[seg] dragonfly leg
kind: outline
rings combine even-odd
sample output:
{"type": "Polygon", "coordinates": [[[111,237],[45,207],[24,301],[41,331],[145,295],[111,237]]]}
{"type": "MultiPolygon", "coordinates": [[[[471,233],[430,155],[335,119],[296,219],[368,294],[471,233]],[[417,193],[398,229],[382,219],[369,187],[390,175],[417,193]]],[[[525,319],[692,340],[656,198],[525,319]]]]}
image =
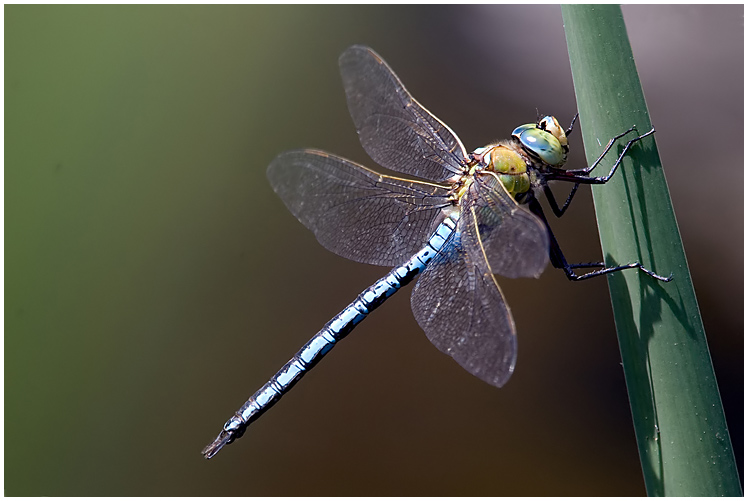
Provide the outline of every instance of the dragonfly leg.
{"type": "MultiPolygon", "coordinates": [[[[552,190],[547,184],[543,184],[543,190],[553,213],[557,217],[563,216],[572,200],[576,194],[580,184],[604,184],[608,182],[613,175],[631,146],[633,144],[654,133],[654,128],[645,134],[636,137],[628,142],[621,153],[616,160],[607,176],[599,177],[591,177],[587,176],[600,162],[610,150],[615,142],[630,132],[636,129],[635,125],[628,130],[616,136],[610,140],[601,155],[590,166],[583,169],[564,170],[562,169],[554,169],[545,176],[545,180],[552,180],[573,182],[574,186],[569,193],[563,205],[559,207],[552,190]]],[[[567,137],[570,134],[579,114],[577,113],[572,120],[566,132],[567,137]]]]}
{"type": "Polygon", "coordinates": [[[594,177],[587,176],[601,161],[611,148],[614,142],[635,129],[633,126],[632,128],[612,138],[601,155],[593,164],[586,168],[573,170],[553,169],[544,176],[547,180],[555,180],[585,184],[604,184],[608,182],[615,173],[622,160],[632,145],[648,136],[654,134],[655,130],[654,128],[644,134],[638,136],[628,141],[609,172],[606,176],[594,177]]]}
{"type": "MultiPolygon", "coordinates": [[[[578,174],[588,174],[597,167],[602,160],[607,154],[610,150],[615,142],[619,139],[636,129],[636,127],[634,126],[627,130],[617,135],[610,139],[605,148],[598,158],[589,166],[582,169],[573,169],[566,171],[578,174]]],[[[636,141],[640,140],[644,136],[640,136],[631,141],[636,141]]],[[[623,155],[619,155],[619,160],[623,155]]],[[[651,133],[650,131],[647,135],[651,133]]]]}
{"type": "Polygon", "coordinates": [[[577,281],[595,277],[623,270],[636,268],[655,279],[665,282],[669,282],[673,279],[672,274],[667,277],[661,276],[646,268],[638,262],[630,263],[623,265],[609,267],[605,267],[605,263],[601,262],[596,263],[587,263],[567,264],[568,269],[573,269],[593,267],[601,267],[602,269],[580,275],[576,275],[572,270],[571,276],[565,267],[564,271],[567,272],[567,277],[573,281],[577,281]]]}
{"type": "MultiPolygon", "coordinates": [[[[607,176],[599,177],[589,177],[586,175],[596,167],[608,152],[611,148],[614,142],[635,129],[635,126],[616,136],[610,140],[602,154],[598,158],[592,165],[584,169],[570,170],[554,169],[545,176],[545,180],[559,180],[575,183],[563,205],[559,206],[552,191],[548,185],[544,183],[543,186],[544,193],[555,216],[560,217],[563,215],[570,204],[576,193],[580,184],[603,184],[609,181],[619,166],[624,156],[632,145],[636,142],[654,133],[654,128],[648,132],[630,140],[626,145],[614,164],[607,176]]],[[[567,133],[569,134],[578,115],[574,117],[567,133]]]]}
{"type": "Polygon", "coordinates": [[[555,216],[559,218],[564,214],[570,204],[580,185],[579,183],[575,183],[562,207],[559,208],[558,204],[552,191],[550,187],[546,184],[543,185],[544,193],[555,216]]]}
{"type": "Polygon", "coordinates": [[[568,128],[566,129],[565,134],[568,137],[572,133],[573,129],[574,126],[578,118],[579,114],[580,113],[576,113],[571,122],[568,128]]]}
{"type": "Polygon", "coordinates": [[[672,274],[667,277],[660,276],[637,262],[630,263],[623,265],[609,267],[603,262],[573,263],[568,263],[549,225],[538,200],[532,196],[528,202],[530,211],[540,218],[544,223],[548,231],[549,239],[549,256],[551,263],[555,268],[562,269],[570,281],[579,281],[623,270],[636,268],[655,279],[665,282],[672,281],[672,274]],[[599,268],[601,269],[578,275],[574,270],[588,268],[599,268]]]}

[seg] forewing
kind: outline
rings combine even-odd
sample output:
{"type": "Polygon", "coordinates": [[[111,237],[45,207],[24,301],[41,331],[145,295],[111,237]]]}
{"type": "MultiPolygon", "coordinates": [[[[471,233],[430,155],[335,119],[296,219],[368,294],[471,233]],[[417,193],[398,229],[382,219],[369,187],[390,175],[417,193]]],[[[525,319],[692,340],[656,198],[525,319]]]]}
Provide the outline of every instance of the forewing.
{"type": "Polygon", "coordinates": [[[393,266],[400,264],[421,248],[430,234],[442,219],[441,208],[451,203],[447,200],[448,189],[439,185],[384,176],[345,159],[318,150],[301,150],[282,153],[273,160],[266,173],[273,188],[294,216],[311,231],[325,248],[345,258],[374,265],[393,266]]]}
{"type": "Polygon", "coordinates": [[[487,261],[491,272],[510,278],[527,277],[538,277],[546,267],[548,260],[549,238],[545,224],[537,217],[517,204],[504,188],[496,177],[490,174],[480,174],[470,187],[461,203],[463,207],[463,240],[473,262],[487,261]]]}
{"type": "Polygon", "coordinates": [[[451,356],[466,370],[489,384],[500,387],[506,383],[514,370],[517,348],[515,327],[511,314],[502,294],[484,259],[474,262],[465,248],[465,242],[458,222],[458,229],[428,266],[414,287],[411,298],[412,310],[417,321],[429,339],[440,351],[451,356]]]}
{"type": "Polygon", "coordinates": [[[362,145],[372,159],[387,169],[438,182],[443,181],[457,174],[462,174],[469,159],[464,147],[457,136],[444,124],[421,105],[411,96],[389,66],[371,49],[361,46],[352,46],[341,55],[339,62],[349,109],[357,130],[362,145]]]}

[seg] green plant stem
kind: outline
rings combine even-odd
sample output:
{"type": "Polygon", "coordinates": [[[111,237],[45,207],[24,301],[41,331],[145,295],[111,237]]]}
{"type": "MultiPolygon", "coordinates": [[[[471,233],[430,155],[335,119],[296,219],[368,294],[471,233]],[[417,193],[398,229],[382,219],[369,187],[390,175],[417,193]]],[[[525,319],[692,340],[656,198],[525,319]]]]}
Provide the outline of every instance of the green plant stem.
{"type": "MultiPolygon", "coordinates": [[[[737,469],[701,318],[654,136],[650,136],[634,146],[611,181],[605,185],[592,188],[604,258],[608,266],[637,261],[660,275],[674,275],[671,283],[660,282],[636,270],[610,274],[608,279],[626,381],[646,488],[649,495],[690,496],[742,495],[737,469]]],[[[620,8],[614,5],[565,5],[562,10],[587,160],[596,160],[610,138],[636,124],[640,134],[650,130],[651,124],[620,8]]],[[[635,133],[630,133],[593,174],[606,175],[616,155],[635,133]]]]}

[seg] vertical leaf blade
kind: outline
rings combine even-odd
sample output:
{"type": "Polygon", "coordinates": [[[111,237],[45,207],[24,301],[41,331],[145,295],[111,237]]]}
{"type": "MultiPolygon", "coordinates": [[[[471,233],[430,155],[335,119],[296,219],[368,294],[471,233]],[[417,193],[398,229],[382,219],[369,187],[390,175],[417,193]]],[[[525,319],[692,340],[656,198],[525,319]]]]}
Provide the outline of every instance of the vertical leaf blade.
{"type": "MultiPolygon", "coordinates": [[[[607,275],[623,364],[646,487],[649,495],[688,496],[742,495],[739,478],[699,310],[654,136],[649,136],[633,147],[610,182],[592,189],[604,258],[608,266],[637,261],[660,275],[674,274],[671,283],[659,282],[635,270],[607,275]]],[[[620,8],[613,5],[574,5],[562,7],[564,22],[587,160],[591,163],[599,156],[609,139],[635,124],[641,134],[652,128],[620,8]]],[[[633,132],[614,148],[594,174],[605,175],[633,132]]]]}

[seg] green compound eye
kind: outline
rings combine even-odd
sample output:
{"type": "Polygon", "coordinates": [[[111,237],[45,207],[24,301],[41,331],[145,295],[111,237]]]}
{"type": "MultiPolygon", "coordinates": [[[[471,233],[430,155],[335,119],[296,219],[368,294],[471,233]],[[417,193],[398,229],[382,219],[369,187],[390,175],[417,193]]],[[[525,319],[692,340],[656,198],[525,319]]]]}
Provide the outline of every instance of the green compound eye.
{"type": "Polygon", "coordinates": [[[534,124],[526,124],[515,129],[512,133],[513,137],[517,138],[525,148],[539,157],[544,162],[550,165],[558,165],[564,163],[566,159],[564,150],[558,139],[550,133],[540,129],[534,124]]]}
{"type": "Polygon", "coordinates": [[[526,130],[536,129],[538,125],[534,124],[526,124],[519,126],[512,131],[512,136],[517,139],[519,139],[523,132],[528,131],[526,130]]]}

